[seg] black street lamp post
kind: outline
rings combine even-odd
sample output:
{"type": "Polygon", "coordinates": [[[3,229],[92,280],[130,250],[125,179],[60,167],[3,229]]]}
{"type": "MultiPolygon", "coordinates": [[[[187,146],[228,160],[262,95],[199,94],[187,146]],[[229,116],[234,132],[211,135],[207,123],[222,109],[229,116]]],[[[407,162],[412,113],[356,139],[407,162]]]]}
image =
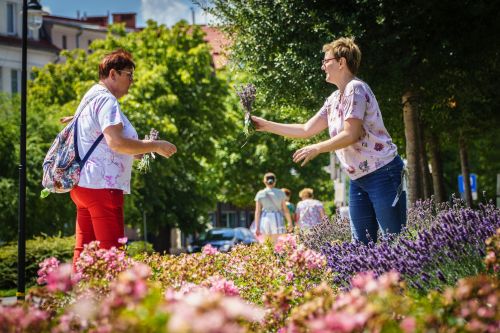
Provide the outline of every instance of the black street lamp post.
{"type": "Polygon", "coordinates": [[[18,289],[16,295],[18,300],[24,300],[25,296],[25,263],[26,241],[26,125],[27,79],[27,51],[28,25],[31,30],[36,31],[41,27],[43,17],[46,13],[42,11],[42,7],[37,0],[30,0],[28,5],[28,0],[23,0],[22,19],[22,61],[21,84],[21,112],[20,135],[20,154],[19,177],[19,187],[18,210],[19,221],[18,228],[18,289]]]}

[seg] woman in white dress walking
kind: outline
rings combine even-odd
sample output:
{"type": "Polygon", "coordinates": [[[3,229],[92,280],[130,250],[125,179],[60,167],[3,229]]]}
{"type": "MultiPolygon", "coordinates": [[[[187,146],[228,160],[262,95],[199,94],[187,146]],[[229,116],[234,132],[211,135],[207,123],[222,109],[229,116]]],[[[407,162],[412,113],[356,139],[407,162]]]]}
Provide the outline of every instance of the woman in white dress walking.
{"type": "Polygon", "coordinates": [[[291,225],[292,221],[286,202],[286,194],[280,189],[275,189],[276,182],[276,178],[275,174],[269,172],[264,175],[263,181],[266,187],[266,188],[258,192],[255,198],[256,203],[255,214],[255,218],[256,236],[265,235],[277,235],[286,233],[286,230],[284,218],[286,218],[288,225],[291,225]]]}

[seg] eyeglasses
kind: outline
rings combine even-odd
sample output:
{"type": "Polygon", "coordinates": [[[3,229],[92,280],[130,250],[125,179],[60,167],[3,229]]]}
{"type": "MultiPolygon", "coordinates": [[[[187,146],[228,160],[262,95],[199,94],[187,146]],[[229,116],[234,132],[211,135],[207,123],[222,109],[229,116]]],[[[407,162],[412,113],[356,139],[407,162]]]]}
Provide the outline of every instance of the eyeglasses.
{"type": "Polygon", "coordinates": [[[324,59],[322,61],[322,66],[324,66],[328,61],[336,59],[334,60],[337,60],[337,58],[333,57],[332,58],[324,59]]]}
{"type": "Polygon", "coordinates": [[[132,72],[121,70],[117,70],[120,74],[120,76],[122,72],[127,74],[127,75],[129,79],[129,81],[133,81],[134,79],[134,73],[132,72]]]}

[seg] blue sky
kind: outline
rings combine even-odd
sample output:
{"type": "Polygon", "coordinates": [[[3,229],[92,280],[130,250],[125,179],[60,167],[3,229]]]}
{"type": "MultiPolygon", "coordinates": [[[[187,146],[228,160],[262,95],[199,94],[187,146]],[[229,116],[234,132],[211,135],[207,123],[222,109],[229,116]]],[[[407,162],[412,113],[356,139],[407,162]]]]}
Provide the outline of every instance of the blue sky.
{"type": "Polygon", "coordinates": [[[146,22],[149,18],[169,26],[173,25],[181,19],[186,19],[189,23],[192,20],[191,7],[195,8],[195,22],[198,24],[205,24],[211,21],[206,15],[202,13],[201,9],[190,0],[39,0],[40,4],[53,15],[76,18],[78,9],[82,17],[84,12],[89,16],[106,15],[109,9],[109,13],[128,12],[137,12],[137,26],[144,26],[146,22]]]}

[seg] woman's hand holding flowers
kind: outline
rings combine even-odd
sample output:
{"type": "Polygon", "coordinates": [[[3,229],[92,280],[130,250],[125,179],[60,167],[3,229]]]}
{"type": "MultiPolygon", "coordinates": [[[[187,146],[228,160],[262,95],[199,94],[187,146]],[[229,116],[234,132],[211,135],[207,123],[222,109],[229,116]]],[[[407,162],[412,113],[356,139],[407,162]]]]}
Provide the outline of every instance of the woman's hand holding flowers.
{"type": "Polygon", "coordinates": [[[252,121],[256,131],[265,131],[265,127],[267,120],[266,120],[263,118],[255,116],[252,115],[251,118],[252,121]]]}

